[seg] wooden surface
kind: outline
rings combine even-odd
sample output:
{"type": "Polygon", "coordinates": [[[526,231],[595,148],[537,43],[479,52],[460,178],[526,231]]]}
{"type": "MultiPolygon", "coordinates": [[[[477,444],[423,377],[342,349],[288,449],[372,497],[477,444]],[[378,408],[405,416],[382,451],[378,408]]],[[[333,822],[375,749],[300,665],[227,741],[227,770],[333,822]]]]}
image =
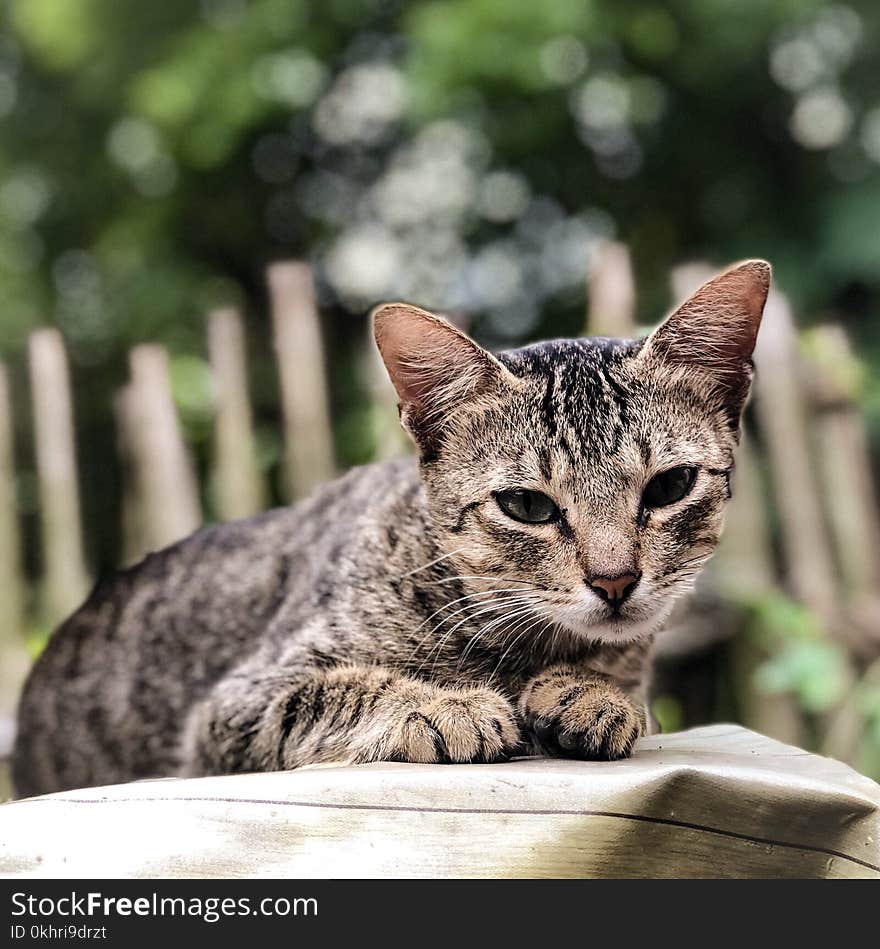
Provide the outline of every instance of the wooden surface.
{"type": "Polygon", "coordinates": [[[836,761],[821,758],[731,725],[717,725],[643,740],[632,759],[609,764],[530,758],[488,766],[424,766],[386,763],[355,767],[327,766],[291,772],[180,780],[166,779],[53,795],[0,805],[0,875],[63,877],[634,877],[880,877],[880,786],[836,761]]]}

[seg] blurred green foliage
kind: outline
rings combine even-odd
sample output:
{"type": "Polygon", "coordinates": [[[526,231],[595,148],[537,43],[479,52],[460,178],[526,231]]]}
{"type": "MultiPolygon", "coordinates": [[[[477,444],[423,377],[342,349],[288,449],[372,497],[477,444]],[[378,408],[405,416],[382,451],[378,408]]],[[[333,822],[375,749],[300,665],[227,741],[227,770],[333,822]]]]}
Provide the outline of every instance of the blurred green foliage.
{"type": "MultiPolygon", "coordinates": [[[[669,265],[694,254],[722,261],[744,255],[767,255],[806,318],[833,308],[877,351],[871,324],[880,277],[875,223],[880,213],[880,123],[875,79],[880,62],[875,3],[826,4],[812,0],[674,0],[668,4],[559,0],[533,5],[480,0],[406,4],[360,0],[316,4],[297,0],[9,0],[0,50],[0,283],[5,297],[0,347],[15,354],[29,328],[50,319],[62,325],[80,362],[99,367],[112,363],[131,341],[157,338],[182,351],[200,350],[202,309],[216,300],[259,300],[262,263],[289,254],[316,256],[346,223],[320,217],[294,192],[283,206],[282,226],[266,226],[270,206],[318,167],[363,185],[376,177],[396,147],[437,117],[477,129],[488,152],[485,165],[522,174],[532,195],[553,199],[569,214],[592,206],[608,213],[618,234],[633,245],[647,321],[666,304],[669,265]],[[404,77],[406,109],[375,136],[341,138],[315,132],[314,115],[346,69],[375,62],[389,63],[404,77]],[[258,150],[272,135],[282,138],[270,181],[255,168],[258,150]]],[[[465,237],[473,246],[513,224],[471,220],[465,237]]]]}
{"type": "MultiPolygon", "coordinates": [[[[804,321],[835,314],[854,332],[870,368],[859,391],[880,443],[880,333],[876,331],[880,272],[876,222],[880,217],[879,8],[865,0],[838,5],[809,0],[677,0],[661,6],[635,0],[561,0],[513,5],[496,0],[417,2],[266,0],[9,0],[0,13],[0,355],[16,363],[30,328],[54,321],[67,337],[81,394],[77,407],[84,447],[98,452],[112,444],[110,397],[124,375],[125,351],[139,340],[161,341],[175,353],[175,388],[191,440],[206,445],[208,394],[202,370],[204,310],[219,302],[245,305],[250,319],[256,410],[270,457],[277,457],[277,399],[265,320],[263,266],[276,257],[305,256],[316,263],[328,330],[340,462],[366,461],[375,445],[360,379],[351,372],[370,304],[384,296],[405,296],[429,306],[472,313],[476,331],[493,344],[581,330],[584,266],[592,239],[614,232],[632,246],[638,279],[640,320],[651,324],[669,303],[669,266],[694,256],[722,263],[743,256],[767,256],[804,321]]],[[[94,513],[117,488],[114,474],[97,465],[87,480],[84,503],[94,513]]],[[[96,537],[93,560],[113,563],[118,539],[113,531],[96,537]]]]}
{"type": "MultiPolygon", "coordinates": [[[[127,349],[138,341],[159,341],[171,348],[174,391],[188,439],[207,468],[212,391],[204,350],[204,312],[217,303],[246,307],[260,463],[275,480],[279,463],[277,385],[268,339],[263,272],[268,260],[294,256],[314,261],[325,322],[337,447],[342,466],[370,459],[380,430],[360,362],[368,306],[388,295],[473,315],[475,332],[494,345],[582,329],[584,265],[597,239],[613,234],[629,243],[637,270],[639,321],[652,324],[669,303],[668,269],[683,260],[766,256],[804,324],[833,316],[852,333],[867,367],[856,387],[880,446],[880,87],[880,6],[868,0],[669,0],[544,0],[540,5],[484,0],[404,3],[394,0],[6,0],[0,16],[0,355],[14,367],[21,457],[20,504],[32,529],[34,502],[22,353],[29,330],[49,322],[63,329],[72,356],[90,558],[98,571],[117,562],[120,537],[112,513],[119,499],[111,395],[124,380],[127,349]]],[[[751,630],[770,657],[757,675],[762,688],[794,692],[808,711],[821,715],[849,688],[846,664],[806,611],[779,596],[755,606],[751,630]]],[[[858,694],[874,743],[866,752],[880,773],[880,686],[867,683],[858,694]]],[[[676,698],[665,697],[656,712],[670,725],[683,720],[676,698]]]]}
{"type": "Polygon", "coordinates": [[[830,710],[842,700],[852,683],[846,651],[825,635],[820,622],[810,610],[780,593],[774,593],[764,598],[755,608],[750,633],[770,658],[756,671],[756,686],[767,693],[794,693],[804,711],[816,714],[830,710]]]}

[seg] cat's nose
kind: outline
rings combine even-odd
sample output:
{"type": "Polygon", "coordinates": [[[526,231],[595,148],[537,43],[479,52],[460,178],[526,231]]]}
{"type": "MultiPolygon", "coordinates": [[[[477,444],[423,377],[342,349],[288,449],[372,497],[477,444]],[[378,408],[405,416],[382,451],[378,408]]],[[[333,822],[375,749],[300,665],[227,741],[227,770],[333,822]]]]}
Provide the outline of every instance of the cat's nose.
{"type": "Polygon", "coordinates": [[[625,573],[612,576],[592,576],[587,578],[586,583],[594,593],[614,608],[620,607],[629,597],[636,587],[641,577],[641,573],[625,573]]]}

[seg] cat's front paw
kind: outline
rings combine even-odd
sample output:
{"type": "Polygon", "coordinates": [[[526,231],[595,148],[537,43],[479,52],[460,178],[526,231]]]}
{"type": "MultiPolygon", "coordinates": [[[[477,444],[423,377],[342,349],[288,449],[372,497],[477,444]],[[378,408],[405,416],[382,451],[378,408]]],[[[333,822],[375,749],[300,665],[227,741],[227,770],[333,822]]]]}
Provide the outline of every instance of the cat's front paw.
{"type": "Polygon", "coordinates": [[[595,760],[615,760],[629,756],[637,739],[645,732],[645,711],[614,684],[602,678],[567,679],[550,676],[536,678],[525,691],[519,704],[527,729],[542,752],[555,756],[595,760]]]}
{"type": "Polygon", "coordinates": [[[521,735],[512,704],[499,693],[490,689],[476,688],[468,690],[453,690],[437,689],[417,706],[403,713],[401,720],[389,735],[383,757],[392,760],[426,763],[488,763],[507,760],[521,748],[521,735]]]}

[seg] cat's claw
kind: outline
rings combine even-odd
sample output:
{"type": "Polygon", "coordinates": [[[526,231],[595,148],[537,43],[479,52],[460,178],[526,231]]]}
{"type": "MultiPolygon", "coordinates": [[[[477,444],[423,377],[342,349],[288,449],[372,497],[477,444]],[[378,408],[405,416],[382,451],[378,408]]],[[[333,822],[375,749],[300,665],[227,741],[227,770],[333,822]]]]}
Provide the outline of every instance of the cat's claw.
{"type": "Polygon", "coordinates": [[[526,727],[541,752],[554,756],[596,760],[615,760],[629,756],[637,739],[645,732],[645,711],[617,687],[603,680],[588,680],[564,683],[536,681],[524,695],[521,705],[526,727]]]}
{"type": "Polygon", "coordinates": [[[502,695],[490,689],[474,689],[465,691],[437,689],[431,697],[417,707],[406,712],[387,740],[380,756],[386,760],[428,763],[488,763],[506,760],[522,748],[522,739],[513,706],[502,695]]]}

